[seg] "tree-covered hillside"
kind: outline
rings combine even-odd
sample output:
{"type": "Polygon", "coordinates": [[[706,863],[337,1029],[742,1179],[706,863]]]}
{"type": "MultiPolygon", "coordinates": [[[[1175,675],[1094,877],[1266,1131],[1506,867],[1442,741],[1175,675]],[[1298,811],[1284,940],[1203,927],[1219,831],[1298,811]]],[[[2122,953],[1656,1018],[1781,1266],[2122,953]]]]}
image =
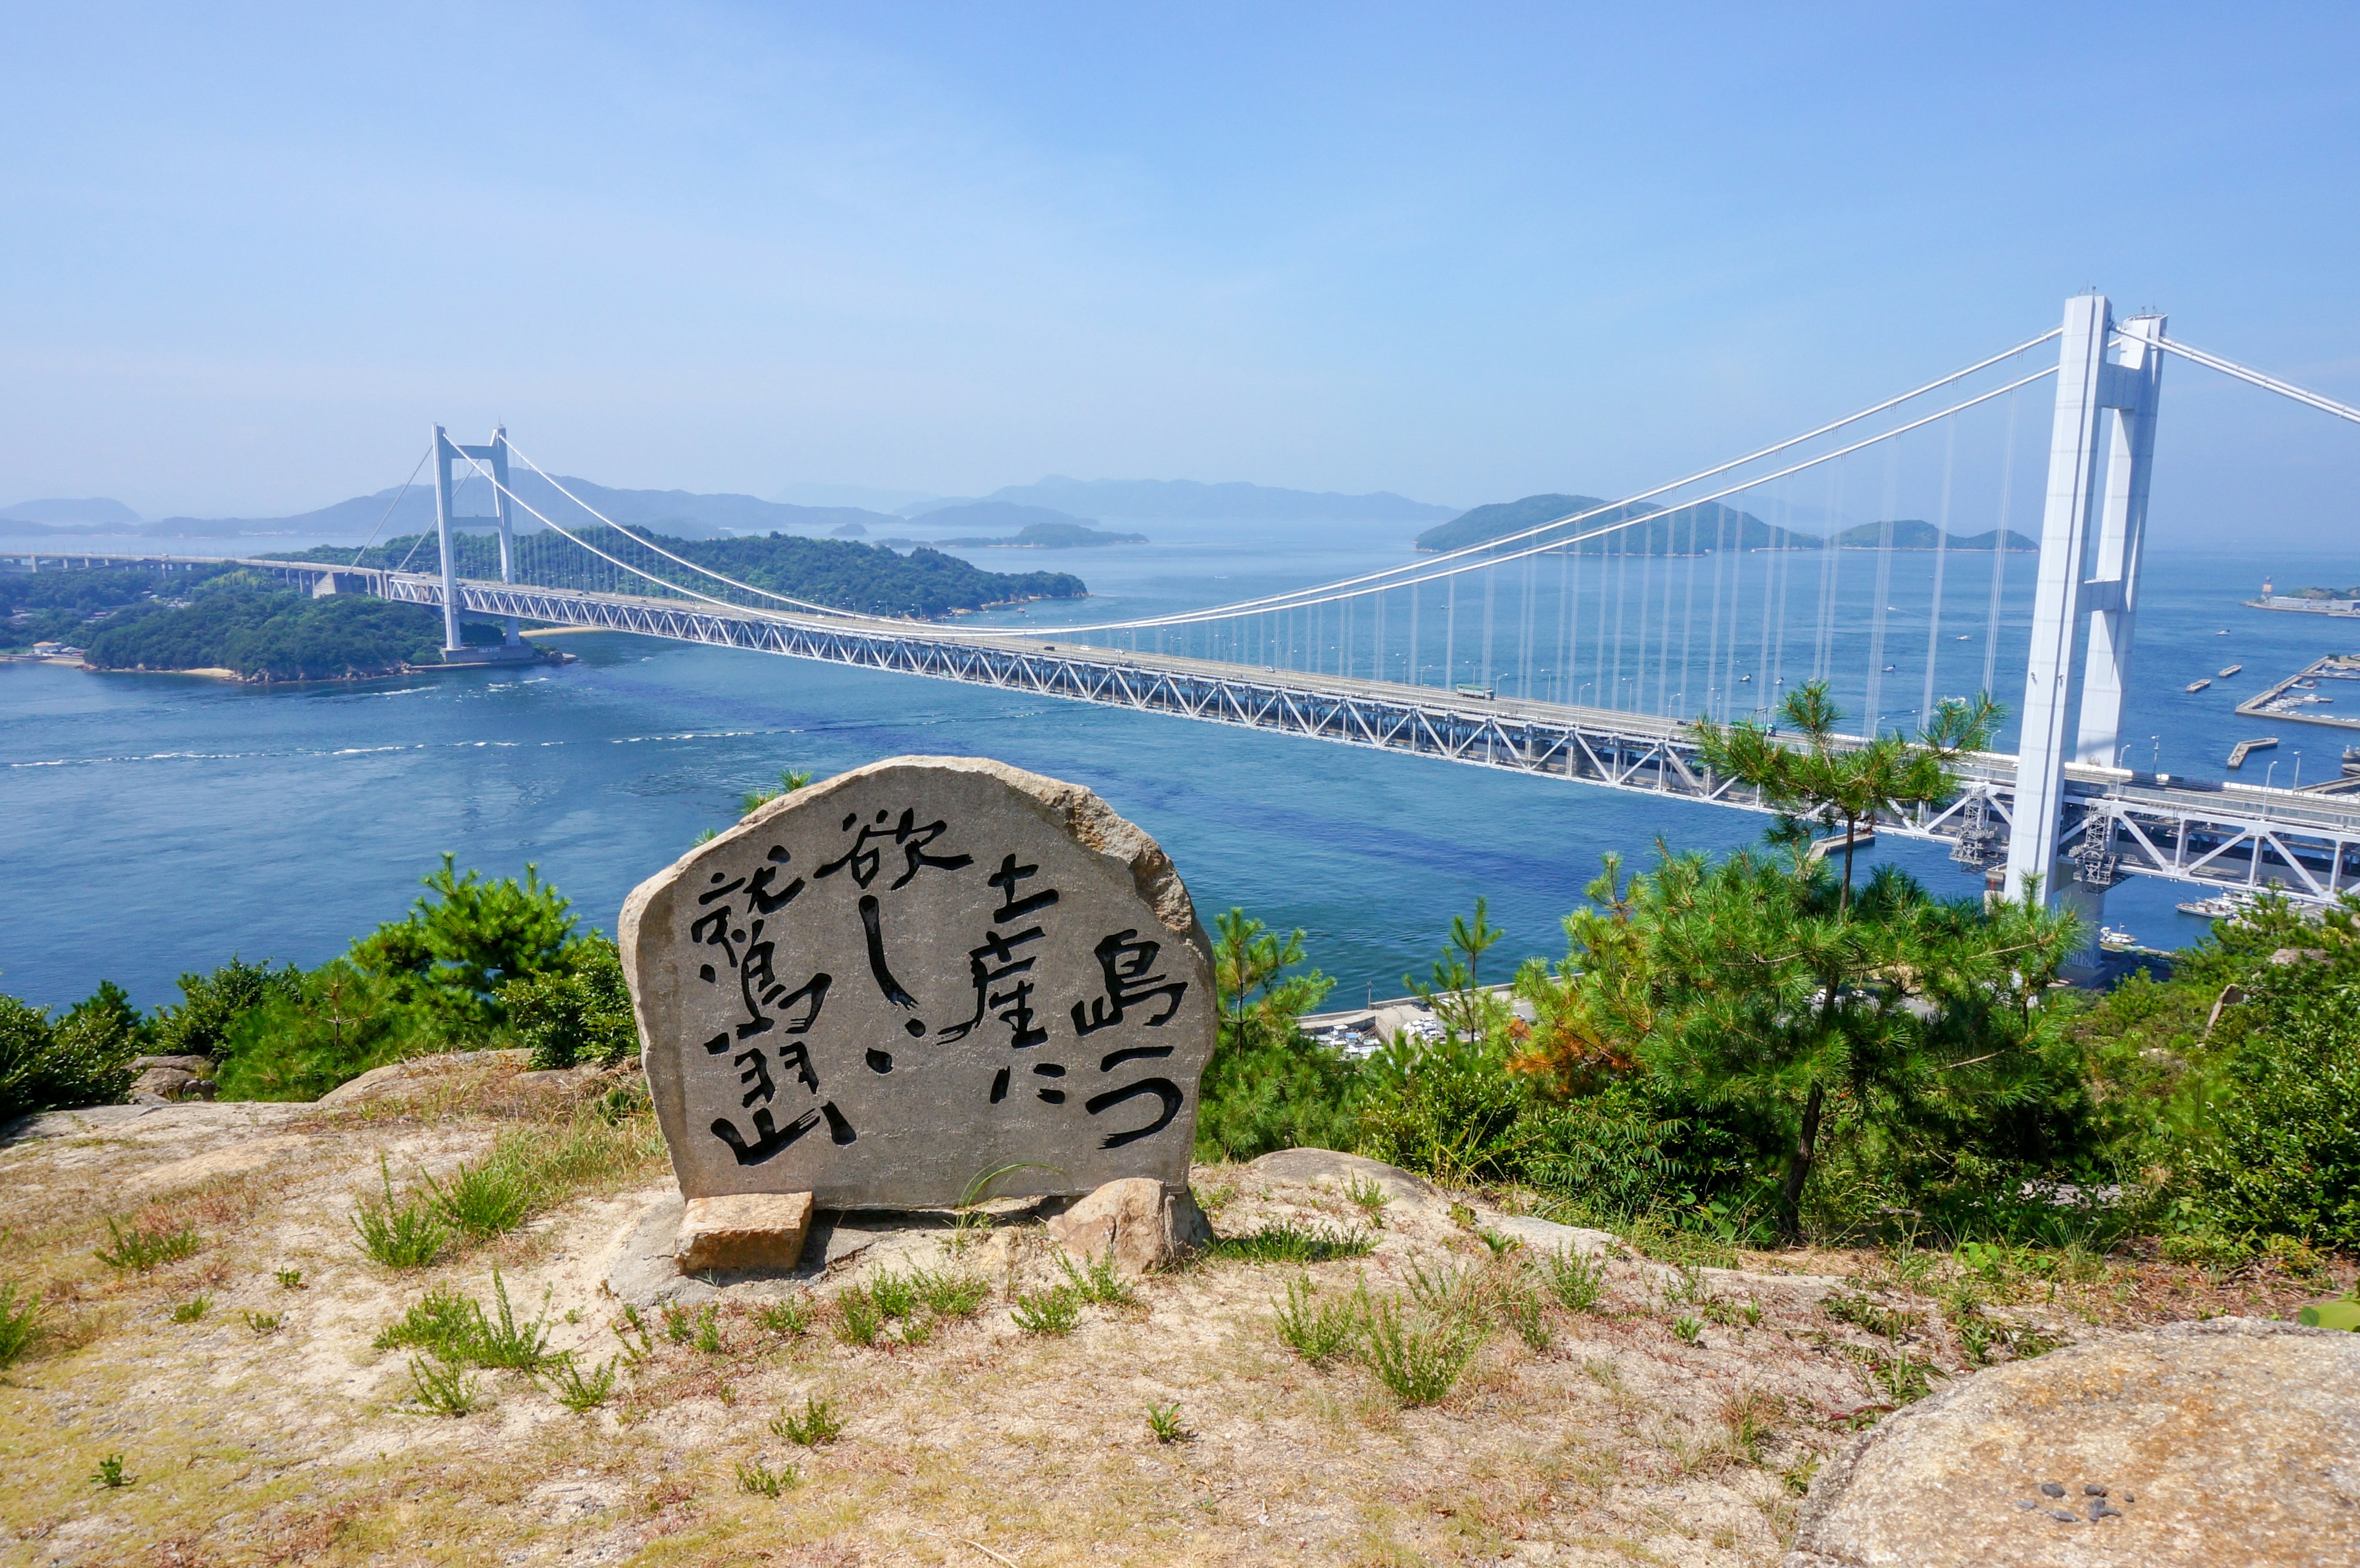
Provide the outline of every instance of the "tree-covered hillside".
{"type": "MultiPolygon", "coordinates": [[[[777,534],[690,541],[634,529],[677,556],[771,593],[866,614],[931,618],[999,604],[1087,595],[1086,583],[1067,572],[989,572],[934,549],[920,547],[905,556],[883,546],[777,534]]],[[[543,530],[517,539],[519,576],[547,587],[606,587],[615,572],[556,533],[543,530]]],[[[370,550],[368,563],[433,574],[441,570],[439,548],[433,535],[397,539],[370,550]]],[[[651,557],[641,546],[613,529],[583,530],[578,537],[620,559],[661,567],[669,580],[695,588],[697,574],[651,557]]],[[[459,576],[489,580],[499,578],[497,539],[489,534],[465,533],[454,541],[459,576]]],[[[283,559],[349,563],[353,550],[323,546],[283,559]]]]}
{"type": "MultiPolygon", "coordinates": [[[[266,681],[333,680],[389,674],[406,664],[438,663],[443,630],[434,609],[347,594],[318,599],[239,578],[202,586],[185,604],[149,604],[119,614],[87,641],[86,662],[98,669],[167,670],[228,668],[245,678],[266,681]]],[[[469,643],[486,644],[500,640],[499,627],[470,624],[464,629],[469,643]]]]}
{"type": "Polygon", "coordinates": [[[235,570],[225,566],[171,571],[126,567],[0,573],[0,651],[22,650],[45,640],[82,646],[102,627],[136,607],[189,593],[200,584],[235,570]]]}

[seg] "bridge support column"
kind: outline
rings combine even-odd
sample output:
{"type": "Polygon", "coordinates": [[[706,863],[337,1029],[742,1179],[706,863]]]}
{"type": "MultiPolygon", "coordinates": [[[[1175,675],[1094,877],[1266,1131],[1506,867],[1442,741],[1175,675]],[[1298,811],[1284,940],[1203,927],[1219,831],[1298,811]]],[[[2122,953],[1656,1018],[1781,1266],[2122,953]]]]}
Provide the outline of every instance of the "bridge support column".
{"type": "Polygon", "coordinates": [[[439,423],[432,426],[436,474],[435,495],[437,531],[442,568],[443,616],[445,627],[445,658],[464,648],[460,629],[456,562],[452,527],[453,490],[451,470],[457,450],[439,423]]]}
{"type": "MultiPolygon", "coordinates": [[[[489,450],[491,467],[496,486],[495,498],[498,531],[501,579],[504,583],[514,584],[513,513],[509,491],[508,450],[504,425],[497,427],[489,450]]],[[[519,618],[510,615],[505,619],[505,645],[511,648],[522,647],[519,618]]]]}
{"type": "Polygon", "coordinates": [[[2037,877],[2045,902],[2067,901],[2094,925],[2103,913],[2103,882],[2076,880],[2077,863],[2057,855],[2068,759],[2108,768],[2119,766],[2121,706],[2129,664],[2159,387],[2161,318],[2142,318],[2115,328],[2106,299],[2092,294],[2068,301],[2064,321],[2005,882],[2006,896],[2019,898],[2037,877]],[[2085,659],[2082,647],[2083,620],[2091,622],[2085,659]],[[2076,726],[2073,745],[2066,744],[2068,723],[2076,726]]]}

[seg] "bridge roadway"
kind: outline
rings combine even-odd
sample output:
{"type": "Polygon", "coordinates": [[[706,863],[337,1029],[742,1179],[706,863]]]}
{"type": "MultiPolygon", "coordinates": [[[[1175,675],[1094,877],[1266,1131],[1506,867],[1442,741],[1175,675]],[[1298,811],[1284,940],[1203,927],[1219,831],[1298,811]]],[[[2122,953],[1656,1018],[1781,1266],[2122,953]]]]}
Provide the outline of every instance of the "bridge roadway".
{"type": "MultiPolygon", "coordinates": [[[[1511,698],[1471,699],[1448,690],[1063,643],[1050,627],[1034,636],[916,621],[797,615],[685,599],[460,580],[461,609],[552,626],[605,629],[989,686],[1763,811],[1754,791],[1699,767],[1683,723],[1648,715],[1511,698]]],[[[2061,851],[2074,857],[2080,878],[2102,886],[2128,874],[2234,889],[2278,884],[2296,898],[2322,901],[2360,883],[2360,800],[2073,764],[2067,768],[2061,851]]],[[[1948,806],[1881,812],[1878,833],[1961,844],[1971,865],[1995,865],[2004,852],[2014,795],[2015,757],[1983,753],[1961,768],[1968,788],[1948,806]]],[[[440,608],[442,579],[423,574],[257,559],[235,562],[307,583],[317,591],[356,591],[440,608]]],[[[221,564],[220,558],[59,554],[59,564],[221,564]]]]}

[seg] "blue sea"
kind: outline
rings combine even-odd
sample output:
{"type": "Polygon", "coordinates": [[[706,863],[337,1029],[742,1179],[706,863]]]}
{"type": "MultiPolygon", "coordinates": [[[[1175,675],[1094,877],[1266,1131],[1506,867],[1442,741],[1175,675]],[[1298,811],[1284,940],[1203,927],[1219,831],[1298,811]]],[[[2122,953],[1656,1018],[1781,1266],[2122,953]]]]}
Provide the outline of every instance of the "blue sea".
{"type": "MultiPolygon", "coordinates": [[[[1278,928],[1304,928],[1311,961],[1338,980],[1337,1003],[1396,994],[1431,961],[1451,918],[1483,899],[1506,934],[1484,975],[1502,979],[1524,954],[1563,955],[1562,920],[1611,850],[1644,864],[1658,844],[1721,851],[1754,839],[1764,821],[1737,811],[1207,724],[741,652],[595,634],[553,639],[581,661],[523,672],[459,671],[366,683],[255,689],[190,677],[99,674],[29,662],[0,668],[0,991],[59,1007],[112,978],[145,1006],[172,998],[176,975],[239,956],[316,964],[407,906],[442,853],[493,876],[537,869],[569,896],[585,922],[610,931],[627,891],[734,816],[737,798],[791,768],[827,775],[895,753],[983,755],[1087,785],[1164,844],[1206,916],[1239,905],[1278,928]]],[[[2157,549],[2148,559],[2128,734],[2133,766],[2215,778],[2234,740],[2275,732],[2283,744],[2245,769],[2316,780],[2335,770],[2346,735],[2330,728],[2235,719],[2234,702],[2322,654],[2360,645],[2360,625],[2241,608],[2267,572],[2281,584],[2360,581],[2360,557],[2205,557],[2157,549]],[[2245,670],[2193,696],[2183,686],[2234,661],[2245,670]]],[[[1405,561],[1407,528],[1270,523],[1162,529],[1154,545],[1041,554],[977,550],[978,562],[1007,571],[1053,565],[1089,580],[1093,599],[1003,618],[1034,626],[1236,599],[1405,561]]],[[[1889,624],[1831,626],[1825,659],[1856,682],[1875,647],[1895,651],[1886,708],[1914,707],[1922,671],[1926,559],[1896,558],[1889,624]]],[[[1655,670],[1657,698],[1693,709],[1705,656],[1699,592],[1669,564],[1634,566],[1656,573],[1655,645],[1632,644],[1631,670],[1655,670]]],[[[2204,922],[2174,913],[2175,886],[2133,879],[2113,893],[2108,917],[2159,947],[2191,941],[2204,922]]],[[[2003,700],[2016,698],[2032,558],[2014,557],[2002,619],[2003,700]]],[[[1876,851],[1957,897],[1978,889],[1936,846],[1888,840],[1876,851]]],[[[1528,614],[1552,649],[1573,609],[1546,596],[1528,609],[1494,605],[1499,626],[1528,614]]],[[[1953,587],[1954,638],[1986,633],[1981,586],[1953,587]]],[[[1971,689],[1980,677],[1979,640],[1947,657],[1939,689],[1971,689]]],[[[1616,587],[1625,640],[1640,632],[1628,582],[1616,587]]],[[[1552,652],[1528,676],[1538,696],[1557,668],[1552,652]]],[[[1812,658],[1808,627],[1786,673],[1812,658]]],[[[1459,635],[1480,624],[1470,602],[1459,635]]]]}

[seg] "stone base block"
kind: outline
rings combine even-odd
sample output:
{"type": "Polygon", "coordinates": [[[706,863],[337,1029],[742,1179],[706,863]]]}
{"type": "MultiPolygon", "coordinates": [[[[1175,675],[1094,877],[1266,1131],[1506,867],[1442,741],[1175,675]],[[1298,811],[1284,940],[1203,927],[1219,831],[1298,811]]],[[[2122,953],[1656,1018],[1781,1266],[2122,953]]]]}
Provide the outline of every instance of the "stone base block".
{"type": "Polygon", "coordinates": [[[688,1200],[675,1242],[674,1260],[680,1274],[697,1274],[711,1270],[791,1269],[798,1264],[814,1214],[814,1197],[808,1192],[777,1194],[739,1194],[688,1200]]]}
{"type": "Polygon", "coordinates": [[[1187,1188],[1172,1192],[1152,1178],[1127,1178],[1106,1183],[1082,1198],[1047,1225],[1051,1236],[1069,1253],[1086,1259],[1107,1258],[1122,1272],[1140,1274],[1165,1268],[1209,1243],[1212,1232],[1187,1188]]]}

